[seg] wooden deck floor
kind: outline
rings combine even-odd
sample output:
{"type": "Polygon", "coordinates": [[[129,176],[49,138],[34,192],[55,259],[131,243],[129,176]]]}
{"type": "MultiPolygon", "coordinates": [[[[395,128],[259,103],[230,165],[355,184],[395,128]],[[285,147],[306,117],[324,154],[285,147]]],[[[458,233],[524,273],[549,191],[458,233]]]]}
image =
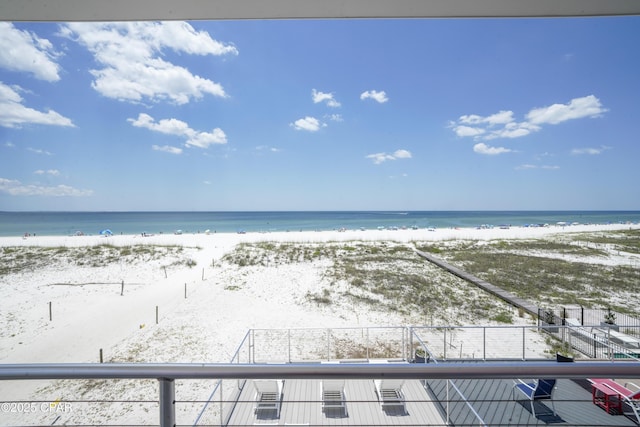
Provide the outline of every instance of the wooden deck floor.
{"type": "MultiPolygon", "coordinates": [[[[623,415],[612,415],[593,404],[589,385],[581,381],[560,378],[556,383],[553,406],[549,400],[534,402],[535,417],[531,410],[531,402],[518,392],[512,394],[514,381],[495,379],[492,380],[454,380],[456,385],[476,412],[488,426],[526,426],[541,425],[576,426],[637,426],[636,422],[623,415]],[[557,411],[554,416],[553,407],[557,411]]],[[[476,416],[469,410],[466,402],[461,402],[458,395],[453,395],[450,390],[449,397],[452,401],[449,403],[452,424],[458,426],[479,425],[476,416]]],[[[446,381],[428,381],[428,388],[443,404],[446,399],[446,381]]]]}
{"type": "Polygon", "coordinates": [[[320,380],[288,380],[284,382],[282,403],[280,416],[277,418],[275,411],[259,411],[258,415],[254,411],[254,403],[255,391],[252,381],[247,381],[240,394],[238,401],[234,405],[228,425],[233,426],[256,425],[276,425],[335,426],[346,425],[350,426],[371,425],[379,426],[406,425],[446,425],[438,406],[417,379],[404,381],[403,390],[406,401],[406,412],[399,408],[383,409],[378,401],[373,380],[346,380],[345,385],[345,392],[347,400],[347,415],[340,408],[331,408],[323,411],[321,401],[320,380]]]}
{"type": "Polygon", "coordinates": [[[609,414],[592,403],[589,385],[563,378],[557,382],[554,399],[556,414],[554,415],[549,401],[535,402],[535,417],[531,411],[530,402],[518,394],[512,395],[513,380],[456,380],[455,384],[466,397],[466,402],[450,388],[446,391],[446,380],[428,380],[426,390],[421,380],[406,380],[403,385],[406,401],[406,413],[397,407],[383,410],[377,398],[373,380],[346,380],[345,386],[347,412],[337,408],[322,410],[320,380],[288,380],[284,382],[281,412],[278,417],[275,411],[267,410],[255,412],[255,389],[252,381],[246,381],[237,399],[226,408],[229,426],[281,425],[318,426],[446,426],[445,409],[448,405],[451,416],[448,425],[459,426],[483,425],[492,426],[566,425],[571,426],[638,426],[635,421],[623,415],[609,414]]]}

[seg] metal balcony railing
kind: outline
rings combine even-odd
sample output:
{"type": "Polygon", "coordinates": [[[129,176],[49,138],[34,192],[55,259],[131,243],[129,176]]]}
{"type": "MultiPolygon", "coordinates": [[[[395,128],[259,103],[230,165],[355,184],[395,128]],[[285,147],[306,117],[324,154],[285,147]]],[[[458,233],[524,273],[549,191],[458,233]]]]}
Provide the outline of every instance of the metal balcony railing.
{"type": "MultiPolygon", "coordinates": [[[[231,419],[238,407],[250,405],[252,396],[241,391],[251,389],[249,380],[269,378],[316,381],[310,389],[314,393],[318,392],[319,379],[357,379],[404,378],[423,388],[421,394],[413,396],[414,402],[440,407],[442,425],[494,425],[479,408],[488,404],[514,405],[508,394],[513,382],[502,379],[550,377],[584,380],[587,390],[580,390],[580,395],[564,395],[564,400],[581,401],[592,406],[587,378],[628,378],[640,385],[640,366],[636,357],[628,351],[623,352],[609,335],[598,336],[592,343],[582,329],[572,326],[545,327],[531,326],[493,326],[383,327],[287,329],[251,329],[244,336],[228,364],[54,364],[0,365],[0,380],[75,380],[79,382],[53,386],[55,390],[63,390],[64,400],[48,401],[46,392],[38,401],[11,400],[10,385],[0,399],[4,409],[45,411],[50,403],[57,411],[74,406],[74,416],[28,418],[38,425],[55,423],[84,424],[81,413],[116,414],[110,420],[94,417],[92,422],[117,420],[117,424],[140,424],[139,419],[158,421],[162,425],[174,425],[178,414],[182,425],[241,425],[231,419]],[[550,360],[551,350],[541,351],[528,343],[547,339],[584,352],[583,346],[598,349],[599,360],[590,360],[572,364],[558,364],[550,360]],[[491,395],[475,396],[468,381],[485,380],[495,390],[503,390],[491,395]],[[115,387],[101,380],[129,379],[131,384],[115,387]],[[139,389],[145,389],[133,398],[120,395],[123,389],[139,389]],[[100,392],[85,394],[70,391],[91,389],[102,381],[100,392]],[[422,347],[428,363],[418,363],[415,351],[422,347]],[[131,407],[143,408],[144,417],[136,418],[131,407]],[[197,392],[188,393],[184,390],[195,385],[197,392]],[[187,388],[184,380],[192,380],[187,388]]],[[[318,397],[293,396],[287,407],[319,406],[318,397]]],[[[366,396],[353,393],[349,400],[350,406],[368,408],[375,395],[366,396]]],[[[7,417],[9,424],[24,424],[23,419],[7,417]]],[[[293,382],[288,382],[287,393],[291,398],[293,382]]],[[[624,327],[622,331],[632,337],[634,330],[624,327]]],[[[355,417],[342,421],[358,422],[355,417]]],[[[0,413],[0,426],[5,424],[0,413]]]]}
{"type": "Polygon", "coordinates": [[[90,379],[154,379],[158,381],[159,425],[164,426],[174,426],[176,422],[176,399],[174,381],[181,379],[246,379],[269,379],[276,378],[284,380],[303,379],[395,379],[416,380],[511,379],[527,377],[536,378],[640,378],[640,363],[632,361],[619,362],[591,362],[569,363],[545,362],[477,362],[455,363],[360,363],[338,364],[22,364],[0,365],[0,380],[11,380],[90,379]]]}

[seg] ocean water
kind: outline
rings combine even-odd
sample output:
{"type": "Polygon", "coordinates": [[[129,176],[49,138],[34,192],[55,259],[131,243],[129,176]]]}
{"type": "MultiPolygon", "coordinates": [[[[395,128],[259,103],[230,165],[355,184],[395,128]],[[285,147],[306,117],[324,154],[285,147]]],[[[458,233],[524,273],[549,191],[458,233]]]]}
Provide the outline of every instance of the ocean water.
{"type": "Polygon", "coordinates": [[[588,224],[627,223],[640,223],[640,211],[405,211],[401,212],[381,211],[359,211],[337,212],[322,211],[318,212],[0,212],[0,236],[20,236],[26,233],[40,235],[70,235],[81,232],[87,235],[96,235],[107,228],[114,234],[173,233],[180,229],[183,233],[230,232],[320,231],[344,228],[348,229],[407,228],[443,228],[511,225],[509,226],[528,226],[546,224],[555,224],[559,222],[588,224]]]}

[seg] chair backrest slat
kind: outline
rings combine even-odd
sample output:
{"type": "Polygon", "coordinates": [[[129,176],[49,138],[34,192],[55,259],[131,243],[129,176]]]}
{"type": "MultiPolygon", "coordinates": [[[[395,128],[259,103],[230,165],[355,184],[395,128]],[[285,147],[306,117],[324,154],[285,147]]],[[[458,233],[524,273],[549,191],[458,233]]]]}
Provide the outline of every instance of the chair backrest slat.
{"type": "Polygon", "coordinates": [[[556,383],[556,379],[541,379],[538,380],[536,389],[534,393],[534,397],[551,396],[556,383]]]}

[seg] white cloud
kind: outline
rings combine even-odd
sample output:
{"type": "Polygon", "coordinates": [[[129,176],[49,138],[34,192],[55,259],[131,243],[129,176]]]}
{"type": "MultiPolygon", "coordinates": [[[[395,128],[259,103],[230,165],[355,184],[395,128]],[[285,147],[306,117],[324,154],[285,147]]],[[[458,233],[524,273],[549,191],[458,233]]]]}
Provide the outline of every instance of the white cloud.
{"type": "Polygon", "coordinates": [[[156,151],[159,151],[177,155],[182,154],[183,150],[181,148],[170,146],[169,145],[159,146],[154,144],[153,146],[152,144],[152,149],[156,151]]]}
{"type": "Polygon", "coordinates": [[[380,164],[388,160],[395,160],[395,159],[392,155],[385,153],[375,153],[366,156],[367,159],[371,159],[374,163],[375,164],[380,164]]]}
{"type": "Polygon", "coordinates": [[[259,145],[261,146],[256,146],[255,149],[256,151],[261,152],[267,151],[269,152],[276,153],[281,152],[281,149],[275,148],[276,147],[271,147],[267,145],[259,145]]]}
{"type": "Polygon", "coordinates": [[[49,169],[51,170],[38,170],[34,171],[34,174],[41,175],[49,175],[56,176],[60,175],[60,173],[59,171],[54,169],[49,169]]]}
{"type": "Polygon", "coordinates": [[[343,122],[344,120],[341,114],[332,114],[328,116],[325,116],[325,118],[327,118],[332,121],[339,122],[343,122]]]}
{"type": "Polygon", "coordinates": [[[572,99],[568,104],[554,104],[547,107],[537,108],[530,111],[526,116],[529,122],[535,124],[557,124],[569,120],[588,117],[592,118],[599,117],[608,110],[603,107],[599,99],[593,95],[572,99]]]}
{"type": "Polygon", "coordinates": [[[462,137],[473,137],[478,136],[483,134],[487,131],[486,130],[478,128],[466,126],[460,125],[462,126],[458,126],[454,127],[454,130],[457,136],[462,137]]]}
{"type": "Polygon", "coordinates": [[[22,89],[16,86],[11,87],[0,82],[0,126],[11,128],[15,128],[25,124],[35,124],[74,127],[71,120],[52,110],[45,112],[38,111],[23,105],[23,100],[18,92],[22,89]]]}
{"type": "Polygon", "coordinates": [[[477,115],[464,115],[460,117],[459,122],[465,124],[487,124],[491,125],[504,124],[510,123],[514,121],[512,111],[502,111],[486,117],[482,117],[477,115]]]}
{"type": "Polygon", "coordinates": [[[497,155],[512,152],[512,150],[504,147],[492,147],[487,145],[483,143],[476,143],[473,148],[474,152],[481,154],[488,155],[497,155]]]}
{"type": "Polygon", "coordinates": [[[201,148],[207,148],[211,145],[227,144],[227,139],[226,135],[223,130],[219,128],[215,128],[210,132],[198,132],[189,138],[186,143],[187,147],[191,146],[195,146],[201,148]]]}
{"type": "Polygon", "coordinates": [[[540,130],[539,126],[530,123],[524,122],[517,123],[513,122],[511,123],[507,123],[503,128],[495,130],[489,131],[491,132],[482,139],[489,140],[500,138],[517,138],[522,137],[528,135],[533,132],[540,130]]]}
{"type": "Polygon", "coordinates": [[[140,113],[137,119],[127,119],[133,126],[138,127],[146,128],[150,130],[166,134],[182,136],[189,136],[193,131],[188,125],[187,123],[177,119],[162,119],[157,122],[149,115],[145,113],[140,113]]]}
{"type": "Polygon", "coordinates": [[[361,100],[372,99],[378,102],[379,103],[384,103],[388,101],[388,98],[385,91],[380,91],[372,90],[370,91],[366,91],[361,94],[360,97],[361,100]]]}
{"type": "Polygon", "coordinates": [[[337,101],[332,93],[325,93],[315,90],[317,89],[312,89],[312,99],[314,103],[318,103],[325,102],[327,106],[336,108],[341,106],[341,103],[337,101]]]}
{"type": "MultiPolygon", "coordinates": [[[[449,122],[448,127],[453,129],[457,136],[463,138],[470,137],[477,141],[487,141],[497,139],[509,139],[520,138],[541,130],[544,124],[557,124],[569,120],[590,117],[599,117],[607,111],[602,105],[599,99],[592,95],[576,98],[565,104],[555,104],[547,107],[532,109],[527,113],[524,121],[516,121],[512,111],[505,110],[486,116],[482,116],[474,114],[460,116],[458,120],[449,122]]],[[[485,144],[475,144],[474,151],[486,154],[497,154],[512,151],[505,148],[498,149],[490,147],[485,144]]]]}
{"type": "Polygon", "coordinates": [[[374,164],[380,164],[386,161],[391,160],[403,159],[412,158],[412,154],[408,150],[400,149],[393,152],[395,153],[390,154],[382,152],[380,153],[376,153],[365,156],[365,158],[372,160],[374,164]]]}
{"type": "Polygon", "coordinates": [[[597,155],[601,154],[605,151],[611,149],[611,147],[607,146],[602,146],[598,148],[580,148],[574,149],[570,152],[574,155],[597,155]]]}
{"type": "Polygon", "coordinates": [[[184,104],[195,98],[201,98],[206,94],[222,97],[227,96],[222,86],[208,79],[193,74],[185,68],[166,61],[162,58],[164,49],[171,49],[176,52],[199,55],[214,55],[237,54],[237,49],[233,46],[224,44],[212,39],[207,32],[196,32],[190,24],[183,22],[127,22],[123,23],[70,23],[62,28],[61,34],[76,41],[87,48],[103,68],[90,71],[95,79],[92,84],[93,88],[106,97],[132,102],[140,102],[145,99],[153,101],[169,100],[177,104],[184,104]]]}
{"type": "Polygon", "coordinates": [[[38,79],[52,82],[60,80],[59,72],[60,66],[54,61],[60,54],[53,49],[53,46],[49,40],[40,38],[35,34],[30,32],[17,29],[12,23],[0,22],[0,68],[4,68],[8,70],[33,74],[34,77],[38,79]]]}
{"type": "Polygon", "coordinates": [[[408,150],[400,149],[393,153],[394,158],[399,159],[412,158],[412,157],[411,153],[408,150]]]}
{"type": "Polygon", "coordinates": [[[85,197],[93,195],[93,190],[81,190],[66,185],[50,186],[30,185],[24,184],[17,180],[12,180],[4,178],[0,178],[0,192],[6,193],[13,196],[29,196],[72,197],[85,197]]]}
{"type": "Polygon", "coordinates": [[[137,119],[127,119],[133,126],[144,128],[160,133],[179,136],[186,139],[185,146],[194,146],[207,149],[210,145],[219,144],[226,144],[227,140],[226,135],[222,129],[216,128],[209,132],[205,132],[197,131],[189,127],[187,123],[177,119],[163,119],[156,122],[154,118],[145,113],[140,113],[137,119]]]}
{"type": "Polygon", "coordinates": [[[514,169],[519,170],[531,170],[535,169],[552,170],[556,170],[560,169],[560,167],[555,165],[540,165],[525,164],[518,166],[514,169]]]}
{"type": "Polygon", "coordinates": [[[289,125],[298,130],[303,130],[307,131],[314,132],[318,131],[322,125],[319,120],[313,117],[307,116],[307,117],[299,119],[289,125]]]}
{"type": "Polygon", "coordinates": [[[28,147],[27,150],[36,154],[40,155],[44,155],[51,156],[52,154],[52,153],[45,150],[28,147]]]}

